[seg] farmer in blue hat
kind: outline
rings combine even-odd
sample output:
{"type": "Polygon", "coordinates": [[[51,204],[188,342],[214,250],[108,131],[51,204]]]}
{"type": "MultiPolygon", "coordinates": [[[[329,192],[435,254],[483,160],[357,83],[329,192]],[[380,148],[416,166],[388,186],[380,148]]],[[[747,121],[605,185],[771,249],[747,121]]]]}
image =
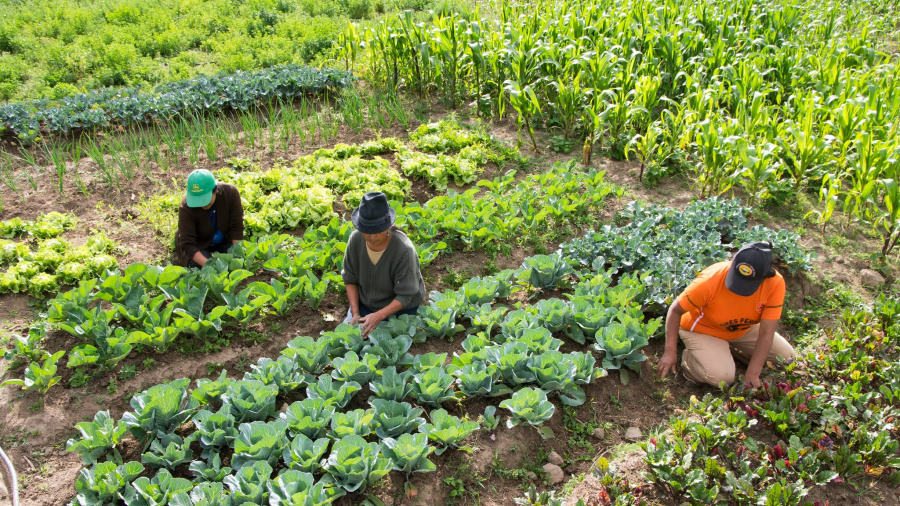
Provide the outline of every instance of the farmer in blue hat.
{"type": "Polygon", "coordinates": [[[350,306],[345,323],[361,324],[362,335],[367,336],[382,321],[392,315],[405,314],[416,314],[418,306],[425,300],[425,287],[416,250],[408,237],[394,225],[396,213],[389,205],[386,196],[380,192],[369,192],[364,195],[358,208],[351,213],[351,220],[356,229],[349,238],[344,258],[342,276],[345,283],[350,306]]]}
{"type": "Polygon", "coordinates": [[[177,261],[179,265],[190,267],[203,267],[214,252],[225,253],[235,244],[243,239],[244,229],[242,204],[238,189],[229,183],[218,183],[208,170],[199,169],[192,172],[187,179],[187,192],[179,208],[178,230],[175,237],[177,261]]]}

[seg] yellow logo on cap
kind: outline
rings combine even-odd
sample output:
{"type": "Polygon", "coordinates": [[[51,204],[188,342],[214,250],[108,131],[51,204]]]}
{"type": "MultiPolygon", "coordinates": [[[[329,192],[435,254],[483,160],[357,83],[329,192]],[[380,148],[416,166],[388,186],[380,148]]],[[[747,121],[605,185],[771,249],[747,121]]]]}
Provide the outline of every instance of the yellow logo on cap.
{"type": "Polygon", "coordinates": [[[738,266],[738,270],[740,274],[746,277],[752,277],[754,273],[754,271],[752,267],[747,264],[741,264],[738,266]]]}
{"type": "Polygon", "coordinates": [[[195,184],[194,183],[192,192],[199,192],[200,190],[199,184],[195,184]]]}

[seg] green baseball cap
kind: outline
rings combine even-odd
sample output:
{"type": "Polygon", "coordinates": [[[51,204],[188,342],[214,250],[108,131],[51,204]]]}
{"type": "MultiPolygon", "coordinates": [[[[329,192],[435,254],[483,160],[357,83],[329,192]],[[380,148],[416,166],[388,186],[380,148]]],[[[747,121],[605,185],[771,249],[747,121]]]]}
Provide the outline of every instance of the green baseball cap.
{"type": "Polygon", "coordinates": [[[190,207],[203,207],[209,205],[212,197],[212,192],[216,186],[216,182],[215,178],[210,171],[203,169],[196,169],[187,177],[187,187],[186,204],[190,207]]]}

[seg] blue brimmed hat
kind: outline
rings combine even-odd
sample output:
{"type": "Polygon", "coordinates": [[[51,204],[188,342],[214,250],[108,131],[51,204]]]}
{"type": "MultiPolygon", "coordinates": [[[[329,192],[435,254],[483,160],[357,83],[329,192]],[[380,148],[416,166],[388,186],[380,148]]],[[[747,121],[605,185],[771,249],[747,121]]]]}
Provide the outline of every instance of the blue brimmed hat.
{"type": "Polygon", "coordinates": [[[383,232],[389,229],[395,221],[396,217],[396,212],[390,206],[385,195],[381,192],[368,192],[363,196],[358,209],[354,210],[351,215],[351,220],[356,229],[362,233],[371,234],[375,234],[383,232]]]}

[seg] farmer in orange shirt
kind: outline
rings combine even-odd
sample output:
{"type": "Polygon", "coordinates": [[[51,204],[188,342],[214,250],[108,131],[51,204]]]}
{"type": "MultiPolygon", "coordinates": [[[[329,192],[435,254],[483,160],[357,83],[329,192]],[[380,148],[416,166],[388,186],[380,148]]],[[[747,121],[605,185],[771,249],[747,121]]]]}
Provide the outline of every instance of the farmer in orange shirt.
{"type": "Polygon", "coordinates": [[[675,370],[678,335],[683,340],[685,349],[682,355],[682,367],[687,378],[695,382],[717,385],[721,382],[732,384],[735,378],[735,364],[731,353],[747,365],[745,383],[754,387],[760,386],[760,373],[767,360],[775,361],[779,356],[790,360],[794,355],[793,347],[774,330],[781,316],[785,292],[784,278],[771,267],[772,254],[770,242],[758,242],[746,245],[729,261],[717,263],[705,269],[684,291],[669,309],[666,321],[666,340],[665,351],[657,366],[660,378],[675,370]]]}

